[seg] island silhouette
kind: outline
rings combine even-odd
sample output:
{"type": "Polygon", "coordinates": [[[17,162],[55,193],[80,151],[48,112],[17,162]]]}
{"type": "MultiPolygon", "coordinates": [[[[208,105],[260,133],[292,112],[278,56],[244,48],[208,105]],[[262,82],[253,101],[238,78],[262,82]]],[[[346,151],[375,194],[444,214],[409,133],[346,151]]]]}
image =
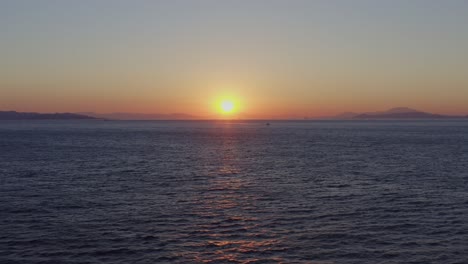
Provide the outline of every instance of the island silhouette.
{"type": "Polygon", "coordinates": [[[446,115],[431,113],[422,111],[406,107],[395,107],[385,111],[373,112],[367,112],[361,113],[347,112],[331,117],[334,119],[435,119],[458,118],[464,118],[468,117],[468,116],[464,116],[446,115]]]}
{"type": "Polygon", "coordinates": [[[79,120],[86,119],[95,119],[97,118],[85,115],[70,113],[46,113],[28,112],[6,111],[0,111],[0,120],[68,120],[81,119],[79,120]]]}
{"type": "MultiPolygon", "coordinates": [[[[103,120],[196,120],[213,119],[211,118],[205,118],[183,113],[161,114],[156,113],[152,114],[146,113],[124,113],[126,112],[108,113],[80,112],[78,113],[48,113],[28,112],[6,111],[0,111],[0,120],[84,120],[88,119],[103,120]]],[[[315,118],[318,119],[340,119],[344,120],[365,119],[443,119],[464,118],[468,118],[468,115],[464,116],[446,115],[426,112],[406,107],[396,107],[384,111],[359,113],[353,112],[345,112],[331,117],[315,118]]]]}

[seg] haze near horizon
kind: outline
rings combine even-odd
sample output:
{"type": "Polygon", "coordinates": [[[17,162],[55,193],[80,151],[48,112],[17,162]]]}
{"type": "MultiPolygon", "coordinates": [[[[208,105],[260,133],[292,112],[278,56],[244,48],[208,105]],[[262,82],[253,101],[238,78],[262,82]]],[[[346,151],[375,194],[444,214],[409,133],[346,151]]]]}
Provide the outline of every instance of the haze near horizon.
{"type": "Polygon", "coordinates": [[[456,1],[213,1],[1,1],[0,6],[0,29],[2,33],[2,44],[0,48],[0,110],[43,112],[97,112],[186,113],[194,116],[272,118],[316,117],[333,115],[348,111],[359,112],[379,111],[398,106],[405,106],[430,112],[451,115],[466,115],[468,96],[468,1],[456,1]]]}

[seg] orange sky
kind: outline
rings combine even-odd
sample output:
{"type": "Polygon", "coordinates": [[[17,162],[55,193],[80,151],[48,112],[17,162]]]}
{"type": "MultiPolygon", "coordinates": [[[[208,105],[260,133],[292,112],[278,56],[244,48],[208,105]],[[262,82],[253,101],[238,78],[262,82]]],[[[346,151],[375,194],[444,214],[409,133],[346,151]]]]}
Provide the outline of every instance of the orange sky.
{"type": "Polygon", "coordinates": [[[103,1],[98,3],[89,1],[61,2],[44,0],[39,3],[0,2],[0,29],[3,33],[0,53],[0,110],[51,112],[97,112],[186,113],[201,117],[224,117],[216,105],[222,98],[236,101],[236,113],[231,115],[240,118],[295,118],[328,116],[347,111],[359,112],[378,111],[400,106],[444,114],[468,114],[468,23],[466,2],[424,1],[420,2],[396,1],[378,3],[363,1],[332,4],[328,1],[192,1],[182,2],[174,1],[121,3],[110,6],[103,1]]]}

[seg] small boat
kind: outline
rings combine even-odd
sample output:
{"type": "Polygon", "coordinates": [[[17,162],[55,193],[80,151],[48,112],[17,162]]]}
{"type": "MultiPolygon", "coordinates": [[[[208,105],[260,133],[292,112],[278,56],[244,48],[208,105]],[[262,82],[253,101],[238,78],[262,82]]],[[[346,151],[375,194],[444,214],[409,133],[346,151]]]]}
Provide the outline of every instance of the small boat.
{"type": "Polygon", "coordinates": [[[270,126],[270,123],[268,122],[264,125],[269,126],[270,126]]]}

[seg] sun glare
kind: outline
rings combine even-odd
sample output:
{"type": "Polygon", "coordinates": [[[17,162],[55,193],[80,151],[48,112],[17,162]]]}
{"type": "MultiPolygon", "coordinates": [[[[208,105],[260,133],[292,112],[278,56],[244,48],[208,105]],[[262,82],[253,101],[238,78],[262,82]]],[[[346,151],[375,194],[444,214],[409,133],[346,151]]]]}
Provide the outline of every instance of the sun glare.
{"type": "Polygon", "coordinates": [[[220,108],[221,112],[227,114],[231,113],[235,110],[235,106],[233,101],[229,100],[222,100],[220,104],[220,108]]]}

